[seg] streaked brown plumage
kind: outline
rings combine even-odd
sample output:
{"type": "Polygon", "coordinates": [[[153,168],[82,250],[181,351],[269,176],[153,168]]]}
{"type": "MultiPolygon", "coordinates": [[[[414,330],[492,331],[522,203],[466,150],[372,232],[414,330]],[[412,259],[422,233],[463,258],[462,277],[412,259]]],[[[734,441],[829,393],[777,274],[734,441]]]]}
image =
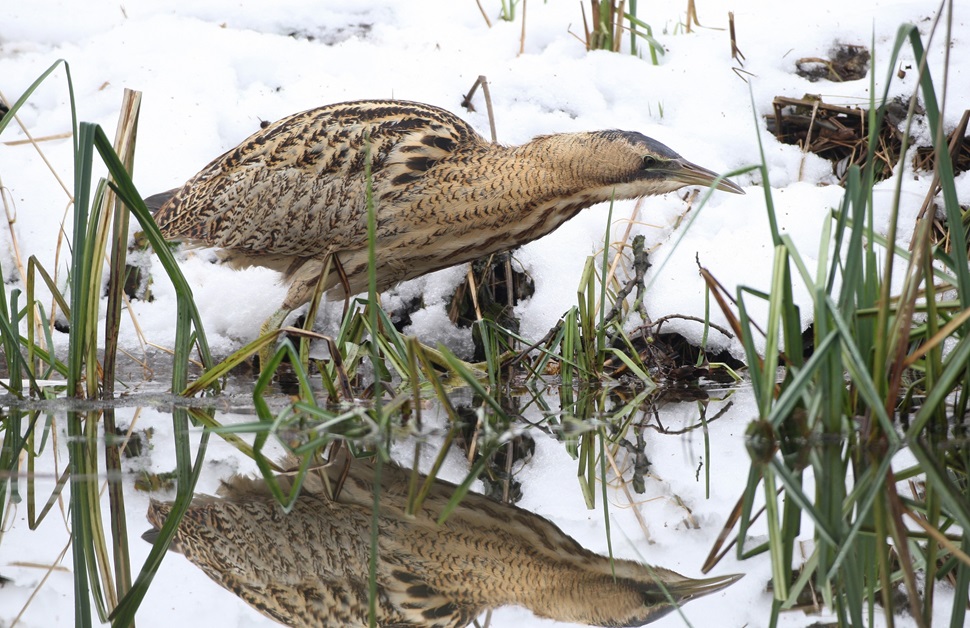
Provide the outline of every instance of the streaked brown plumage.
{"type": "MultiPolygon", "coordinates": [[[[154,217],[166,238],[219,248],[234,264],[267,266],[283,272],[290,286],[281,311],[274,317],[277,327],[288,312],[309,300],[329,254],[336,256],[347,276],[350,295],[366,290],[367,248],[365,177],[366,148],[369,141],[377,219],[376,253],[378,290],[384,290],[401,281],[526,243],[550,233],[585,207],[605,201],[665,193],[687,185],[712,185],[718,175],[688,162],[662,144],[638,133],[613,130],[540,136],[515,148],[489,143],[460,118],[440,108],[413,102],[374,99],[330,105],[289,116],[259,131],[217,159],[179,189],[149,199],[160,208],[154,217]]],[[[343,295],[337,273],[331,273],[326,288],[343,295]]],[[[724,179],[715,186],[720,190],[743,193],[736,185],[724,179]]]]}
{"type": "MultiPolygon", "coordinates": [[[[539,615],[565,621],[607,626],[639,626],[674,610],[656,579],[662,580],[671,597],[679,603],[722,589],[740,578],[736,574],[694,581],[667,569],[614,560],[616,579],[612,576],[609,559],[586,550],[552,523],[532,513],[470,493],[440,527],[435,522],[456,487],[436,480],[420,511],[413,518],[405,513],[409,473],[393,465],[384,465],[380,494],[377,626],[465,626],[487,609],[508,605],[523,605],[539,615]]],[[[320,478],[311,474],[291,513],[285,514],[262,480],[235,478],[223,486],[222,497],[196,496],[179,527],[172,546],[216,581],[268,616],[290,626],[366,626],[368,621],[368,577],[374,484],[373,467],[359,461],[349,466],[349,474],[336,500],[329,499],[320,478]]],[[[156,528],[145,535],[150,541],[164,523],[172,505],[152,500],[147,517],[156,528]]],[[[323,470],[333,486],[345,466],[339,463],[323,470]]],[[[281,477],[285,491],[290,481],[281,477]]]]}

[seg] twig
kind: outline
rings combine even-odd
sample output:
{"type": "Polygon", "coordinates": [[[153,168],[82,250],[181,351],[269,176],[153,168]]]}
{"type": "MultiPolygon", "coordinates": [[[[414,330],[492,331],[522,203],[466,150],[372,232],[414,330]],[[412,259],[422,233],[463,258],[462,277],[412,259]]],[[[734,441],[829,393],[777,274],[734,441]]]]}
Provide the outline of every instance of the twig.
{"type": "Polygon", "coordinates": [[[465,95],[461,104],[466,110],[474,112],[475,108],[471,101],[472,98],[479,86],[481,86],[486,105],[490,128],[491,140],[494,143],[498,142],[493,109],[487,79],[484,75],[480,75],[475,82],[467,94],[465,95]]]}
{"type": "MultiPolygon", "coordinates": [[[[699,422],[690,425],[684,428],[675,430],[666,428],[661,425],[655,426],[650,424],[643,426],[666,436],[673,436],[686,434],[697,429],[704,429],[705,422],[699,422]]],[[[717,412],[715,416],[706,420],[707,425],[727,415],[727,413],[733,405],[733,402],[729,402],[717,412]]]]}
{"type": "MultiPolygon", "coordinates": [[[[964,111],[964,113],[960,121],[957,126],[951,134],[948,149],[951,161],[955,161],[962,147],[967,128],[970,121],[970,108],[964,111]]],[[[917,218],[917,222],[925,217],[928,210],[940,189],[940,180],[938,163],[934,169],[934,176],[917,218]]],[[[915,229],[908,250],[913,251],[918,230],[915,229]]]]}
{"type": "Polygon", "coordinates": [[[604,448],[604,452],[613,471],[620,480],[620,486],[632,508],[634,515],[640,526],[648,543],[653,544],[653,540],[646,522],[627,486],[627,482],[624,480],[623,475],[618,468],[613,456],[608,448],[604,448]]]}
{"type": "MultiPolygon", "coordinates": [[[[492,143],[497,143],[497,134],[493,111],[487,79],[484,75],[480,75],[463,99],[462,106],[470,111],[476,111],[471,100],[479,86],[481,86],[486,105],[492,143]]],[[[476,320],[481,321],[482,317],[480,306],[478,300],[477,287],[473,271],[470,265],[467,272],[467,280],[472,300],[476,315],[476,320]]],[[[523,38],[524,36],[524,28],[525,14],[523,5],[523,38]]]]}
{"type": "MultiPolygon", "coordinates": [[[[640,198],[636,202],[630,216],[627,220],[626,228],[623,235],[618,242],[611,245],[621,252],[629,240],[634,224],[638,222],[639,215],[644,199],[640,198]]],[[[604,280],[605,283],[609,284],[615,276],[617,268],[622,258],[620,255],[616,255],[604,280]]]]}
{"type": "MultiPolygon", "coordinates": [[[[24,133],[27,139],[26,141],[33,145],[36,150],[70,200],[74,201],[72,193],[60,177],[39,146],[36,139],[32,137],[29,131],[17,115],[14,118],[24,133]]],[[[0,102],[9,102],[0,90],[0,102]]]]}
{"type": "Polygon", "coordinates": [[[745,57],[738,48],[735,29],[734,12],[728,12],[729,22],[729,27],[732,59],[736,59],[743,68],[745,57]]]}
{"type": "Polygon", "coordinates": [[[562,327],[564,323],[561,318],[555,326],[548,331],[541,339],[523,349],[510,359],[502,364],[503,368],[513,366],[519,362],[533,350],[553,339],[562,327]]]}
{"type": "Polygon", "coordinates": [[[486,23],[488,28],[492,28],[492,23],[488,17],[486,12],[483,7],[480,0],[476,0],[476,3],[486,23]]]}
{"type": "Polygon", "coordinates": [[[650,267],[649,256],[644,250],[644,235],[638,235],[634,237],[632,245],[634,257],[633,267],[634,275],[618,293],[611,308],[606,314],[602,324],[601,329],[614,320],[622,310],[623,303],[635,286],[637,289],[638,301],[642,294],[644,289],[643,279],[646,272],[650,267]]]}
{"type": "Polygon", "coordinates": [[[72,137],[73,133],[68,132],[38,137],[30,139],[14,140],[3,142],[3,145],[12,147],[21,145],[66,139],[72,137]]]}
{"type": "Polygon", "coordinates": [[[678,319],[696,322],[703,324],[707,324],[712,328],[721,333],[728,338],[734,338],[734,335],[727,329],[714,323],[691,315],[672,314],[660,318],[650,326],[656,328],[656,333],[660,333],[660,326],[669,320],[678,319]]]}

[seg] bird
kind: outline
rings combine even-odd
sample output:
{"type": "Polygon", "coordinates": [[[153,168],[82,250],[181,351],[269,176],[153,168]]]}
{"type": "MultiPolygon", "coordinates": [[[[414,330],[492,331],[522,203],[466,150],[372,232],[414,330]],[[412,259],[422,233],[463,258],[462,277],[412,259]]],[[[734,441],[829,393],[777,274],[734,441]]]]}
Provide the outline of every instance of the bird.
{"type": "Polygon", "coordinates": [[[444,109],[427,104],[396,100],[360,100],[312,108],[267,125],[202,169],[181,187],[145,199],[164,238],[192,246],[217,248],[220,256],[234,267],[261,266],[280,271],[289,288],[280,308],[263,324],[262,334],[278,329],[291,311],[310,301],[329,259],[339,271],[327,274],[324,288],[328,299],[347,298],[368,289],[368,188],[376,211],[375,258],[378,293],[425,274],[519,246],[549,234],[585,208],[598,203],[667,193],[688,185],[709,186],[727,192],[744,194],[742,187],[688,161],[663,144],[637,132],[614,130],[541,135],[517,147],[488,142],[465,121],[444,109]]]}
{"type": "MultiPolygon", "coordinates": [[[[549,520],[523,509],[469,491],[441,525],[437,522],[457,487],[437,478],[414,515],[407,512],[410,471],[388,462],[383,465],[378,488],[373,465],[344,455],[309,473],[291,510],[285,513],[263,479],[236,476],[223,483],[218,496],[196,495],[179,524],[169,549],[182,554],[211,578],[268,617],[289,626],[369,626],[370,535],[377,490],[376,626],[464,627],[485,611],[507,605],[523,605],[542,617],[597,626],[639,626],[663,616],[689,600],[721,590],[741,578],[736,574],[694,580],[664,568],[602,556],[586,549],[549,520]]],[[[143,537],[154,543],[173,505],[152,499],[146,516],[153,526],[143,537]]],[[[276,478],[285,492],[293,488],[293,475],[283,473],[276,478]]]]}

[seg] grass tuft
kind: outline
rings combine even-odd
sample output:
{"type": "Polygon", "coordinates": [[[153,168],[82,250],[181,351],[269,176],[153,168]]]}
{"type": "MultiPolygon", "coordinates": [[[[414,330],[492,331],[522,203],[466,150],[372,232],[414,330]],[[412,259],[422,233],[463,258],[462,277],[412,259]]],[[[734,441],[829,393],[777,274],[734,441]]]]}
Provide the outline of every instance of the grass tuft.
{"type": "MultiPolygon", "coordinates": [[[[882,172],[874,154],[885,108],[871,102],[867,158],[848,169],[843,200],[823,230],[817,269],[808,268],[788,237],[776,226],[764,162],[761,167],[775,253],[773,280],[769,293],[738,287],[736,313],[710,273],[704,273],[710,288],[742,340],[761,417],[749,426],[748,441],[752,462],[747,486],[739,502],[737,552],[742,559],[765,551],[771,555],[774,603],[770,625],[776,625],[781,611],[795,606],[809,581],[845,625],[861,625],[877,602],[888,623],[900,610],[896,589],[901,587],[908,611],[923,626],[931,621],[935,587],[922,588],[917,581],[947,578],[958,584],[951,614],[951,626],[964,625],[970,564],[965,558],[970,490],[966,472],[970,452],[961,424],[948,418],[965,416],[970,352],[966,319],[970,286],[963,219],[954,191],[953,173],[939,114],[939,103],[918,29],[908,24],[900,28],[888,67],[893,68],[904,45],[909,44],[920,65],[920,93],[934,137],[935,162],[945,208],[951,253],[932,242],[930,220],[917,223],[914,249],[905,256],[894,247],[898,223],[898,201],[904,163],[896,167],[896,203],[882,250],[877,249],[871,191],[882,172]],[[792,298],[793,275],[797,275],[813,294],[814,348],[810,356],[802,352],[799,310],[792,298]],[[792,570],[801,521],[807,518],[814,527],[814,549],[799,575],[792,570]],[[756,517],[753,506],[759,495],[766,505],[763,511],[769,542],[750,548],[746,539],[756,517]],[[746,314],[751,299],[768,301],[768,328],[760,331],[746,314]],[[909,483],[901,483],[899,469],[906,449],[917,459],[920,467],[904,470],[909,483]],[[935,298],[941,288],[957,293],[960,304],[944,304],[935,298]],[[916,520],[928,534],[920,539],[912,530],[916,520]],[[763,356],[755,349],[758,336],[765,342],[763,356]],[[955,529],[963,530],[949,542],[941,542],[955,529]],[[946,354],[940,349],[945,336],[951,347],[946,354]]],[[[908,123],[902,138],[902,155],[909,140],[908,123]]],[[[881,102],[886,103],[891,72],[881,102]]]]}

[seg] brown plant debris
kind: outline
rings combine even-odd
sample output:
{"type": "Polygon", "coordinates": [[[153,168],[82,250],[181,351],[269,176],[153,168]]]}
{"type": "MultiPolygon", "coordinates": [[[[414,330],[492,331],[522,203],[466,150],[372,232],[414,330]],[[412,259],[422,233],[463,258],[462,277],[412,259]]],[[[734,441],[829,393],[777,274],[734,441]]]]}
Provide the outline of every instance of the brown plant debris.
{"type": "MultiPolygon", "coordinates": [[[[949,254],[950,250],[949,230],[944,219],[945,214],[937,202],[938,196],[941,189],[940,174],[936,167],[936,154],[933,147],[922,147],[917,149],[914,159],[914,169],[934,172],[933,181],[928,191],[918,215],[918,220],[930,219],[933,221],[931,238],[934,243],[944,243],[944,248],[949,254]]],[[[967,136],[967,129],[970,122],[970,109],[964,111],[960,121],[947,138],[948,153],[955,174],[970,169],[970,143],[967,136]]],[[[915,229],[910,244],[910,251],[914,247],[919,230],[915,229]]],[[[968,209],[966,205],[960,205],[964,214],[968,209]]]]}
{"type": "MultiPolygon", "coordinates": [[[[773,101],[774,114],[767,119],[768,128],[780,142],[801,146],[804,151],[814,153],[833,162],[833,172],[842,184],[850,165],[864,166],[868,147],[868,110],[861,107],[846,107],[825,103],[819,96],[807,95],[801,98],[776,97],[773,101]]],[[[908,107],[904,101],[894,100],[886,104],[886,113],[877,137],[878,144],[875,151],[875,175],[877,180],[888,178],[900,157],[902,128],[905,123],[908,107]]],[[[952,147],[956,141],[960,146],[952,152],[955,174],[970,169],[970,144],[963,139],[963,131],[959,126],[948,139],[952,147]],[[954,139],[954,133],[959,134],[959,138],[954,139]]],[[[917,149],[912,166],[917,171],[931,171],[934,166],[932,147],[917,149]]],[[[921,115],[925,112],[918,106],[914,114],[921,115]]]]}
{"type": "MultiPolygon", "coordinates": [[[[970,113],[970,108],[964,113],[956,128],[946,137],[954,172],[954,174],[970,170],[970,138],[966,135],[970,113]]],[[[917,148],[913,163],[914,170],[934,171],[936,162],[935,152],[932,146],[917,148]]]]}
{"type": "MultiPolygon", "coordinates": [[[[535,290],[534,280],[515,261],[511,253],[505,252],[487,256],[472,262],[470,275],[458,285],[447,307],[449,319],[460,327],[469,327],[480,318],[491,320],[504,328],[514,332],[519,331],[519,320],[515,317],[514,308],[519,302],[532,296],[535,290]]],[[[485,360],[485,351],[478,328],[473,326],[473,340],[475,344],[474,360],[485,360]]],[[[506,342],[512,342],[510,337],[506,342]]]]}
{"type": "Polygon", "coordinates": [[[829,52],[830,59],[815,57],[806,57],[798,59],[795,64],[796,68],[796,74],[813,82],[824,80],[836,82],[843,82],[865,78],[869,70],[871,57],[869,51],[866,47],[847,44],[837,44],[829,52]]]}
{"type": "MultiPolygon", "coordinates": [[[[860,107],[845,107],[824,103],[819,96],[807,95],[801,98],[776,97],[773,101],[774,117],[768,119],[768,127],[781,142],[800,146],[806,152],[811,152],[833,162],[833,171],[842,183],[850,165],[864,165],[868,146],[868,111],[860,107]]],[[[875,152],[876,165],[875,170],[877,179],[884,179],[891,175],[893,166],[898,160],[901,143],[898,129],[885,121],[878,135],[878,145],[875,152]]]]}
{"type": "MultiPolygon", "coordinates": [[[[631,348],[636,352],[639,360],[658,381],[662,389],[667,393],[677,389],[689,390],[697,387],[701,378],[717,382],[732,381],[726,371],[720,368],[711,368],[712,363],[723,364],[736,370],[744,365],[725,351],[717,352],[707,351],[690,343],[681,334],[660,332],[664,323],[673,318],[691,318],[673,315],[639,327],[629,336],[633,347],[619,346],[615,347],[629,353],[631,348]]],[[[612,378],[623,381],[629,373],[626,364],[617,358],[611,357],[604,362],[604,370],[612,378]]],[[[692,319],[702,324],[698,319],[692,319]]]]}

